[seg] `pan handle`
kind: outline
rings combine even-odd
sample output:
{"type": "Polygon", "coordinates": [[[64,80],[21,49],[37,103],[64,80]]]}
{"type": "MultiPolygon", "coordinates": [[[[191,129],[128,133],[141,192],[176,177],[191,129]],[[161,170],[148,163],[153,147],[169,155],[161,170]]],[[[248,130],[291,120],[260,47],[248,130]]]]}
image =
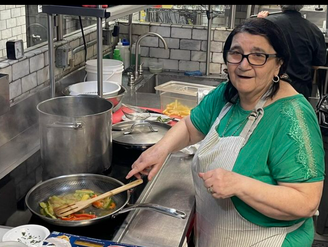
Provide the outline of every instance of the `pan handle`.
{"type": "Polygon", "coordinates": [[[177,218],[181,219],[185,219],[186,217],[186,213],[182,211],[180,211],[176,209],[167,207],[152,203],[141,203],[139,204],[135,204],[128,207],[124,208],[113,214],[111,215],[114,217],[118,214],[124,213],[132,210],[139,209],[147,209],[154,210],[160,213],[161,213],[177,218]]]}

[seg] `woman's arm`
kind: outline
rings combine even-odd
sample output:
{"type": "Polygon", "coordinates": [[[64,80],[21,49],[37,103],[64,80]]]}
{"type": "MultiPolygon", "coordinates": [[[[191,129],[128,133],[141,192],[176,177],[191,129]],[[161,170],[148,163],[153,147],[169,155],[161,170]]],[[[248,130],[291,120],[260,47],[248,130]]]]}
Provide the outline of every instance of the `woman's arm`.
{"type": "Polygon", "coordinates": [[[126,178],[128,179],[133,176],[140,178],[140,173],[143,174],[148,175],[148,179],[151,180],[156,174],[160,169],[168,155],[172,152],[178,151],[187,146],[198,142],[204,138],[204,135],[195,128],[191,121],[189,116],[184,118],[172,127],[165,135],[161,140],[154,145],[143,152],[139,157],[132,165],[132,170],[127,174],[126,178]]]}
{"type": "Polygon", "coordinates": [[[200,173],[199,176],[204,179],[204,183],[207,188],[212,186],[213,196],[217,198],[228,198],[234,196],[236,196],[242,200],[247,204],[266,216],[280,220],[293,220],[305,217],[310,217],[314,215],[319,205],[323,188],[323,181],[307,183],[280,183],[277,185],[272,185],[220,168],[203,173],[200,173]]]}

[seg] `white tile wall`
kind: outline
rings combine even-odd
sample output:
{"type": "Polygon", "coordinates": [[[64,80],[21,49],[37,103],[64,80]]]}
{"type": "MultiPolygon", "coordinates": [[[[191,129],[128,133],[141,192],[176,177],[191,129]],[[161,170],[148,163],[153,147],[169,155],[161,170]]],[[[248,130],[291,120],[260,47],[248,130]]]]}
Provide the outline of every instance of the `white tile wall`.
{"type": "Polygon", "coordinates": [[[207,30],[202,30],[194,29],[192,33],[192,39],[195,40],[207,40],[207,30]]]}
{"type": "Polygon", "coordinates": [[[49,80],[49,66],[47,66],[37,71],[37,83],[38,85],[42,85],[44,82],[49,80]]]}
{"type": "MultiPolygon", "coordinates": [[[[163,60],[164,64],[163,70],[176,71],[190,71],[199,70],[205,74],[206,68],[207,34],[207,26],[189,26],[164,24],[144,22],[144,23],[133,24],[132,35],[132,44],[136,42],[139,37],[150,31],[155,32],[163,36],[168,46],[168,50],[160,49],[165,47],[158,37],[154,36],[148,36],[141,40],[140,44],[141,46],[141,61],[144,67],[148,68],[149,61],[151,61],[155,58],[163,60]]],[[[223,70],[225,67],[222,55],[223,46],[225,41],[231,30],[222,27],[220,28],[212,28],[211,35],[210,67],[209,72],[217,75],[224,74],[223,70]]],[[[128,38],[128,30],[126,21],[120,21],[120,38],[128,38]]]]}
{"type": "Polygon", "coordinates": [[[159,48],[150,48],[150,52],[149,56],[151,57],[160,58],[169,58],[169,52],[171,52],[167,49],[159,48]]]}
{"type": "Polygon", "coordinates": [[[181,39],[180,44],[180,49],[185,50],[196,50],[194,51],[200,50],[201,45],[201,41],[197,40],[183,39],[181,39]]]}
{"type": "Polygon", "coordinates": [[[10,96],[11,100],[12,98],[16,98],[18,96],[22,94],[22,84],[21,79],[19,79],[17,80],[12,82],[10,88],[10,96]]]}
{"type": "Polygon", "coordinates": [[[29,60],[27,59],[25,59],[13,64],[13,80],[15,80],[19,78],[21,78],[28,75],[29,73],[29,60]]]}
{"type": "Polygon", "coordinates": [[[206,61],[206,52],[200,51],[191,51],[191,61],[207,62],[206,61]]]}
{"type": "Polygon", "coordinates": [[[6,51],[6,41],[13,39],[22,39],[23,41],[24,48],[28,47],[27,46],[26,39],[26,35],[21,35],[26,32],[26,24],[25,9],[25,5],[1,5],[0,8],[0,57],[7,56],[6,51]]]}
{"type": "Polygon", "coordinates": [[[31,57],[30,62],[30,73],[34,72],[38,70],[39,70],[44,67],[44,54],[42,53],[33,57],[31,57]]]}
{"type": "Polygon", "coordinates": [[[190,56],[191,51],[187,50],[173,49],[171,49],[171,53],[170,58],[173,59],[181,60],[190,61],[191,57],[191,54],[190,56]]]}
{"type": "Polygon", "coordinates": [[[192,30],[191,29],[177,28],[172,28],[171,31],[171,37],[176,38],[180,38],[191,39],[191,34],[192,30]]]}
{"type": "Polygon", "coordinates": [[[22,78],[22,91],[25,92],[30,91],[28,90],[32,89],[37,86],[37,75],[36,77],[37,73],[35,72],[33,72],[33,73],[26,76],[22,78]]]}

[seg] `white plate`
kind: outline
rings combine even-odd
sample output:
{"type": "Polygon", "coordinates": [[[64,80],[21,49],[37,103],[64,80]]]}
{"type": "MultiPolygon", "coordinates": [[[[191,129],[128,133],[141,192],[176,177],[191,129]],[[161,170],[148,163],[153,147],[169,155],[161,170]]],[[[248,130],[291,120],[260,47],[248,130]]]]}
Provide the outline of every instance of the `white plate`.
{"type": "Polygon", "coordinates": [[[47,239],[46,238],[50,233],[50,231],[45,227],[40,225],[32,224],[26,224],[28,225],[23,225],[16,227],[13,228],[8,231],[3,235],[2,240],[3,242],[10,241],[14,241],[21,242],[23,243],[29,247],[38,247],[42,246],[43,240],[47,239]]]}
{"type": "Polygon", "coordinates": [[[16,241],[7,241],[5,242],[0,242],[0,247],[26,247],[28,246],[24,244],[16,241]]]}
{"type": "MultiPolygon", "coordinates": [[[[145,120],[152,121],[156,121],[159,116],[161,116],[162,119],[169,119],[170,117],[166,115],[162,114],[150,113],[150,117],[145,120]]],[[[130,119],[126,118],[125,114],[124,116],[123,114],[122,119],[124,121],[131,121],[130,119]]]]}

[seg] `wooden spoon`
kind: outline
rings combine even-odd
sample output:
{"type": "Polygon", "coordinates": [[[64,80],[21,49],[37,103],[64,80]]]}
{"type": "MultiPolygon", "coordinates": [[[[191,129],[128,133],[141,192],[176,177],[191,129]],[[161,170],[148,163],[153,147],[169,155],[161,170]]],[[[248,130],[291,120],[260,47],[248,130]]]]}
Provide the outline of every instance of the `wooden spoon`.
{"type": "Polygon", "coordinates": [[[127,190],[143,183],[143,179],[138,179],[134,181],[127,184],[114,189],[110,191],[104,193],[98,196],[84,201],[80,201],[73,203],[67,204],[54,208],[54,212],[57,217],[63,217],[69,215],[87,207],[93,203],[93,202],[98,201],[107,197],[109,197],[117,194],[127,190]]]}

